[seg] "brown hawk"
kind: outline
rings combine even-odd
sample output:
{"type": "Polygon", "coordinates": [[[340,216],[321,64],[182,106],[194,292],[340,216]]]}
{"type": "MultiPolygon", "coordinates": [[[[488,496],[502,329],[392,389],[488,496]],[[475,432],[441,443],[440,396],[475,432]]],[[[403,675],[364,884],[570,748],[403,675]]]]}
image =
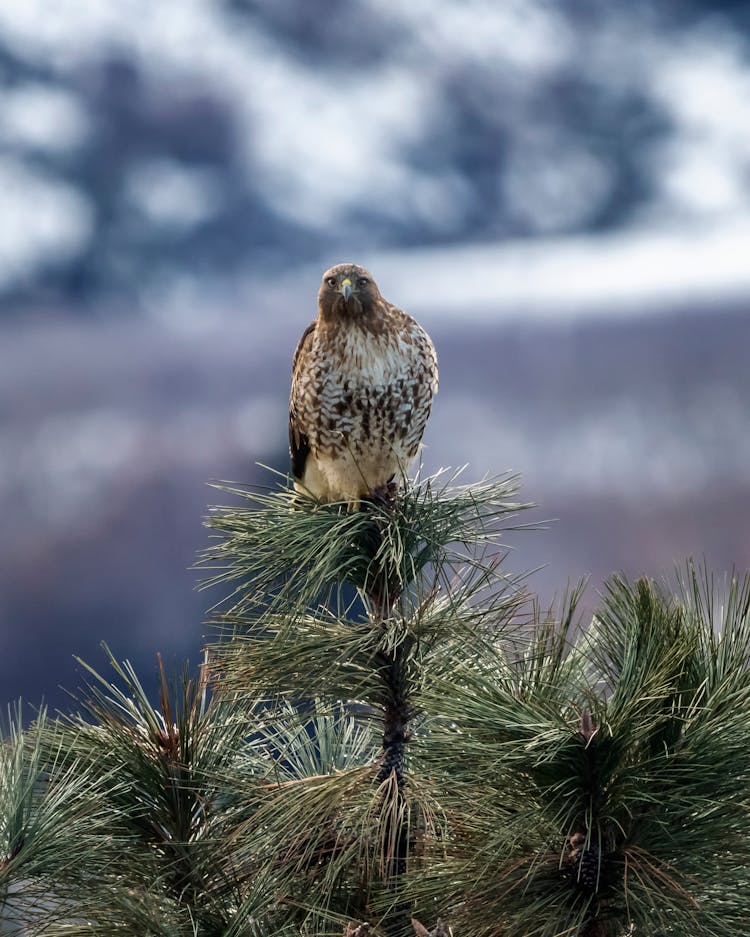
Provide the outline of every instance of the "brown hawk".
{"type": "Polygon", "coordinates": [[[344,501],[352,505],[367,497],[384,498],[416,456],[438,385],[437,357],[431,339],[411,316],[384,300],[368,270],[353,264],[338,264],[325,272],[318,295],[318,317],[305,331],[297,347],[293,362],[289,426],[291,465],[295,488],[323,501],[344,501]]]}

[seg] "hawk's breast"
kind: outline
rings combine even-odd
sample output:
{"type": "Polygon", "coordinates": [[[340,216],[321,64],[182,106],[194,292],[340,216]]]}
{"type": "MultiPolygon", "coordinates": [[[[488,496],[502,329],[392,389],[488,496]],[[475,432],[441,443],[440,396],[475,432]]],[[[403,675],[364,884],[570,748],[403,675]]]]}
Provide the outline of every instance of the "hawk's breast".
{"type": "Polygon", "coordinates": [[[346,333],[336,335],[320,349],[319,417],[311,437],[313,451],[334,455],[344,449],[351,449],[354,455],[376,448],[395,448],[400,459],[414,457],[427,419],[432,392],[425,362],[407,332],[372,334],[360,329],[350,329],[346,333]]]}
{"type": "Polygon", "coordinates": [[[410,316],[384,304],[377,316],[364,321],[327,321],[321,316],[303,337],[295,357],[290,405],[290,446],[295,475],[303,489],[323,500],[343,500],[354,502],[405,473],[418,451],[438,381],[435,350],[428,336],[410,316]]]}

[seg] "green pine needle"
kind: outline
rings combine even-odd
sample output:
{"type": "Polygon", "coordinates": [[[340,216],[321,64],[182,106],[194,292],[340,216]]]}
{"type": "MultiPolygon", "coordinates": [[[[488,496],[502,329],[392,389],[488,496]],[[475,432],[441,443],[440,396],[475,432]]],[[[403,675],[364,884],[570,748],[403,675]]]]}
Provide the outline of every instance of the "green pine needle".
{"type": "Polygon", "coordinates": [[[394,599],[402,595],[431,567],[447,582],[458,567],[476,560],[484,545],[495,544],[503,531],[513,529],[517,512],[530,506],[517,501],[518,480],[510,476],[473,485],[455,486],[456,473],[448,478],[443,471],[399,492],[392,509],[373,504],[360,511],[348,511],[345,505],[319,503],[285,489],[264,492],[250,491],[234,486],[215,486],[250,503],[248,509],[214,508],[206,523],[218,535],[216,544],[204,552],[200,566],[217,570],[203,585],[232,584],[229,612],[235,617],[250,610],[283,608],[287,614],[336,599],[345,583],[365,593],[389,591],[394,599]]]}

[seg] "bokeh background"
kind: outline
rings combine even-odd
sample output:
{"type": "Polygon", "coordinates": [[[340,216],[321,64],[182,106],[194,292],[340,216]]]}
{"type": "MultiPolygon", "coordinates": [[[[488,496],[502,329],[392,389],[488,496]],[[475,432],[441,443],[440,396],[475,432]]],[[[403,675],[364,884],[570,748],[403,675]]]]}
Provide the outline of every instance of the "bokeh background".
{"type": "Polygon", "coordinates": [[[100,666],[102,639],[149,679],[158,649],[169,663],[198,656],[210,596],[195,591],[194,553],[208,541],[200,516],[221,496],[204,486],[209,478],[255,483],[264,477],[255,462],[286,468],[286,412],[291,352],[313,315],[321,270],[350,258],[371,267],[385,295],[417,316],[436,339],[443,381],[425,441],[425,469],[468,463],[466,481],[511,469],[524,474],[524,496],[542,505],[529,519],[557,518],[547,531],[512,534],[509,569],[538,568],[529,583],[546,600],[583,574],[591,575],[590,600],[610,570],[668,575],[689,554],[720,570],[750,566],[750,5],[744,2],[555,0],[106,0],[25,0],[0,4],[0,680],[3,695],[67,706],[64,691],[80,683],[74,653],[100,666]]]}

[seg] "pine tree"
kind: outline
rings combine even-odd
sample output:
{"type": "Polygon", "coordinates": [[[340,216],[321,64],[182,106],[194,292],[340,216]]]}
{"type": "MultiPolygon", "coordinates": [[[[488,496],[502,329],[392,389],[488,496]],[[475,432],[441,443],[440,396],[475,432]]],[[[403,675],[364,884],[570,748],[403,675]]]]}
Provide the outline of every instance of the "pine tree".
{"type": "MultiPolygon", "coordinates": [[[[422,697],[433,662],[446,657],[464,629],[490,644],[513,619],[522,600],[518,584],[506,578],[490,548],[520,510],[514,478],[453,489],[432,478],[404,492],[392,505],[372,505],[356,513],[340,507],[313,506],[285,492],[249,495],[249,510],[217,510],[210,524],[223,538],[209,558],[223,567],[213,581],[234,583],[233,602],[220,618],[228,633],[210,652],[220,691],[242,702],[294,708],[297,720],[336,709],[367,734],[359,759],[334,766],[319,758],[291,774],[259,814],[251,837],[277,866],[290,894],[302,895],[300,924],[313,933],[341,933],[341,925],[367,923],[387,934],[411,933],[414,905],[406,896],[410,879],[445,847],[448,832],[435,778],[423,770],[414,742],[430,725],[422,697]],[[279,853],[279,843],[295,845],[279,853]]],[[[272,755],[288,770],[288,751],[279,747],[272,755]]]]}
{"type": "Polygon", "coordinates": [[[720,585],[689,564],[674,587],[612,577],[591,623],[581,620],[579,585],[554,608],[542,611],[523,578],[508,576],[503,561],[505,536],[521,525],[516,478],[465,486],[439,475],[406,486],[392,504],[368,504],[360,511],[313,503],[280,487],[263,493],[227,487],[236,505],[213,510],[208,521],[214,538],[201,563],[225,598],[213,610],[214,634],[199,672],[169,679],[163,669],[152,697],[129,666],[110,658],[111,680],[91,669],[76,712],[52,720],[42,711],[26,731],[19,711],[11,714],[0,751],[0,930],[31,935],[142,935],[146,937],[270,937],[276,935],[518,937],[618,937],[624,935],[715,937],[750,933],[750,902],[743,893],[750,873],[750,581],[733,576],[720,585]]]}

